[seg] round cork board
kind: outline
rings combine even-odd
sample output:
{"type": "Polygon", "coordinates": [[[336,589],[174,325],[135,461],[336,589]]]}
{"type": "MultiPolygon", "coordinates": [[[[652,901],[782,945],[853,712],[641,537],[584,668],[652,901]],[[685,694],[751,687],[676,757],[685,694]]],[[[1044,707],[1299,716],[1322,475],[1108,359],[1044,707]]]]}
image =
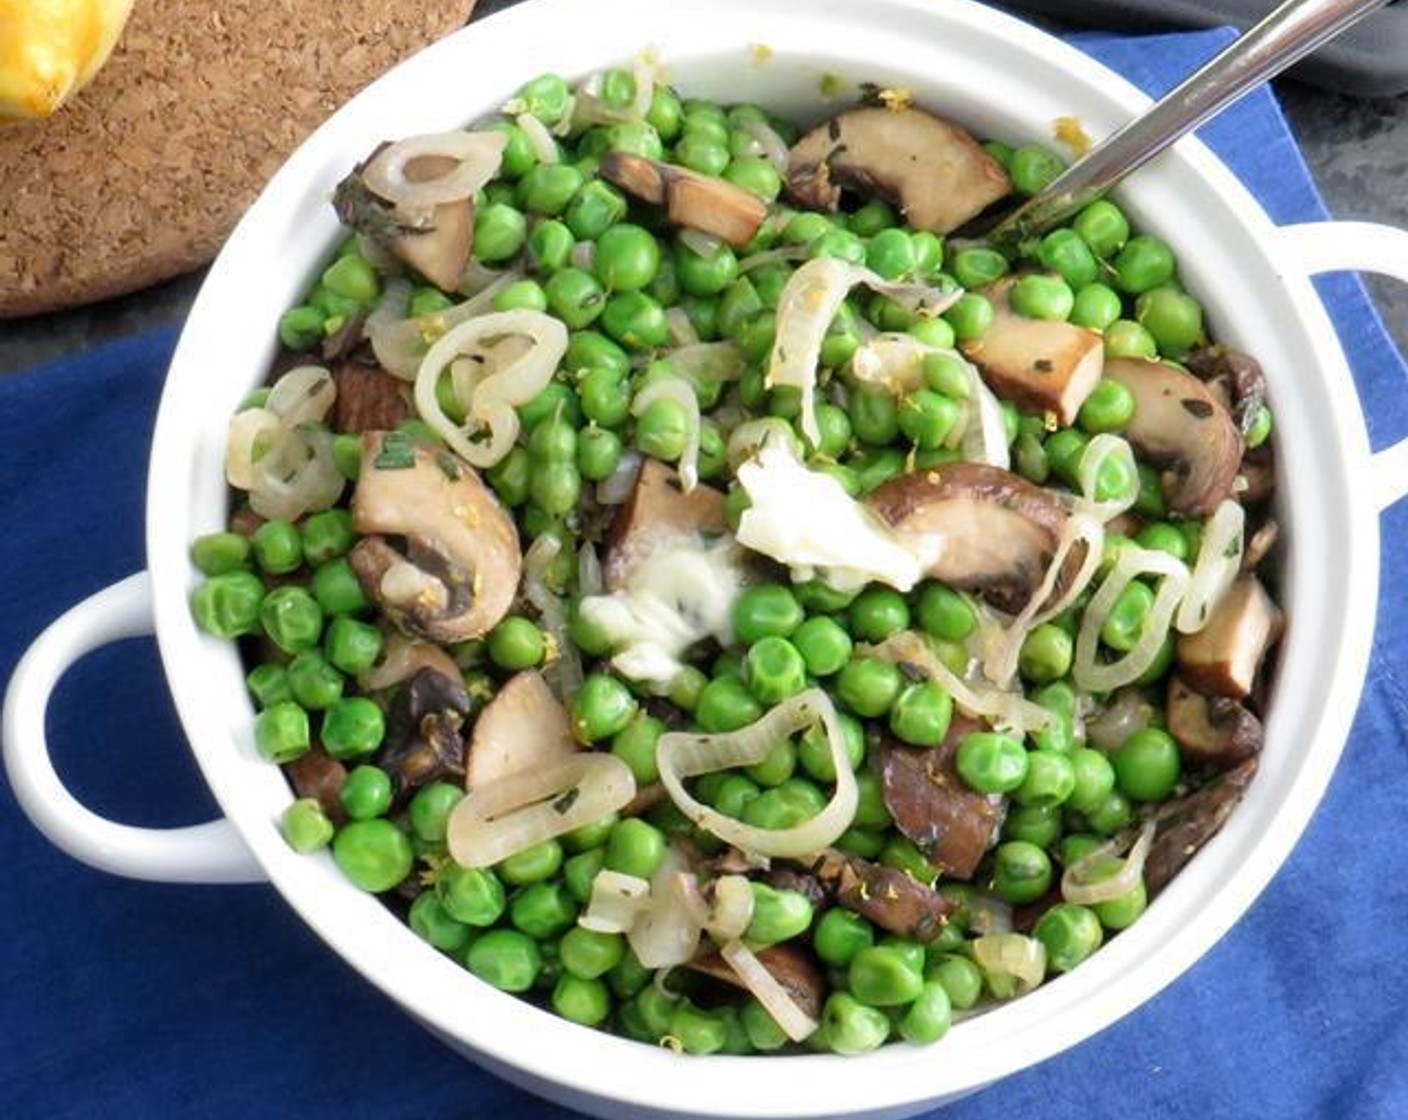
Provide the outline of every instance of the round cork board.
{"type": "Polygon", "coordinates": [[[138,0],[122,39],[102,72],[71,102],[50,119],[0,127],[0,319],[58,309],[130,292],[207,263],[263,184],[295,147],[343,102],[392,65],[467,22],[474,0],[221,0],[138,0]]]}

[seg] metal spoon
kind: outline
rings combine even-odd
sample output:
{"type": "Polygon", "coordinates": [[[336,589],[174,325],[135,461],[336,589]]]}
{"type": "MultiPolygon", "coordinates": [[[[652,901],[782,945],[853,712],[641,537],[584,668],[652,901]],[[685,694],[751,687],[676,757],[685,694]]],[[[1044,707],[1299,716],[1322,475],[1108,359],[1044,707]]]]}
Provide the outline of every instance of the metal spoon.
{"type": "Polygon", "coordinates": [[[1107,138],[1041,191],[1004,217],[986,234],[986,241],[1000,248],[1015,248],[1024,240],[1039,235],[1064,221],[1187,133],[1256,86],[1273,77],[1389,0],[1287,0],[1145,112],[1107,138]]]}

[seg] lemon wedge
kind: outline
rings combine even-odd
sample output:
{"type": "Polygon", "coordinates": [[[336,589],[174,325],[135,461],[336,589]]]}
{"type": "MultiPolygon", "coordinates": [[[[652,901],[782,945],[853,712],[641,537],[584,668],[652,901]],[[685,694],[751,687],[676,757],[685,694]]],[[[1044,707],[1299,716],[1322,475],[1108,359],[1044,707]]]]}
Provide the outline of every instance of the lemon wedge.
{"type": "Polygon", "coordinates": [[[0,122],[48,117],[96,74],[111,53],[129,17],[132,0],[0,0],[0,122]]]}

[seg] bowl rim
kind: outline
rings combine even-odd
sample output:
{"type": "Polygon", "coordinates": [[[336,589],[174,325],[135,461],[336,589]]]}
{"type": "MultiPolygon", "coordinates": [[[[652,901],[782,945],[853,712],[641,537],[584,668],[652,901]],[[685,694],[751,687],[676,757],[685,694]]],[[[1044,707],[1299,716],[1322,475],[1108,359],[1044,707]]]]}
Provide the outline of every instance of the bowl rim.
{"type": "MultiPolygon", "coordinates": [[[[395,922],[369,895],[355,911],[369,919],[369,930],[339,928],[328,918],[318,893],[327,888],[314,863],[283,848],[271,821],[252,810],[239,790],[253,781],[247,741],[211,715],[228,711],[229,703],[211,695],[201,674],[211,659],[190,656],[200,641],[187,614],[185,541],[173,538],[171,508],[191,502],[200,483],[171,464],[213,465],[210,449],[194,449],[181,420],[201,397],[200,381],[211,349],[238,338],[222,320],[221,304],[239,291],[239,265],[258,245],[257,233],[271,221],[297,221],[306,211],[285,204],[288,191],[308,196],[320,158],[389,90],[420,82],[475,54],[510,50],[526,34],[571,21],[572,0],[533,0],[456,33],[399,66],[357,96],[312,135],[278,172],[231,236],[202,288],[176,350],[158,413],[148,483],[147,544],[162,662],[184,727],[206,780],[282,895],[329,945],[433,1030],[470,1046],[502,1074],[552,1096],[554,1085],[578,1108],[608,1101],[654,1111],[764,1117],[802,1114],[793,1101],[748,1098],[728,1086],[748,1087],[761,1065],[751,1058],[681,1059],[623,1039],[587,1032],[467,977],[494,1028],[465,1022],[441,995],[449,962],[401,944],[394,977],[378,956],[384,925],[368,907],[395,922]],[[622,1084],[622,1062],[639,1074],[622,1084]]],[[[916,1077],[918,1051],[896,1045],[857,1061],[816,1054],[789,1057],[811,1085],[809,1114],[878,1113],[966,1092],[1046,1058],[1090,1036],[1142,1004],[1191,966],[1238,920],[1284,861],[1322,794],[1342,747],[1367,667],[1371,625],[1348,628],[1312,741],[1319,753],[1282,795],[1272,833],[1258,841],[1257,856],[1218,889],[1217,903],[1149,960],[1112,962],[1100,975],[1106,987],[1081,997],[1097,975],[1063,977],[989,1017],[1006,1014],[1014,1044],[1001,1054],[972,1054],[916,1077]],[[861,1093],[855,1072],[869,1073],[861,1093]]],[[[1150,102],[1128,82],[1076,48],[1014,18],[965,0],[934,7],[921,0],[871,0],[866,21],[909,23],[929,33],[939,29],[1002,42],[1004,49],[1039,56],[1128,115],[1150,102]]],[[[1354,401],[1348,367],[1323,307],[1305,277],[1283,268],[1284,295],[1306,324],[1313,363],[1327,391],[1346,472],[1367,472],[1369,443],[1354,401]]],[[[1164,158],[1177,173],[1209,183],[1250,236],[1270,248],[1276,228],[1236,177],[1199,141],[1189,137],[1164,158]]],[[[1346,492],[1347,616],[1372,620],[1378,579],[1377,518],[1362,494],[1346,492]]],[[[846,21],[844,1],[774,0],[768,11],[793,20],[846,21]]],[[[602,22],[645,18],[653,8],[648,0],[599,0],[596,19],[602,22]]],[[[746,11],[744,0],[676,0],[671,17],[701,19],[731,7],[746,11]]]]}

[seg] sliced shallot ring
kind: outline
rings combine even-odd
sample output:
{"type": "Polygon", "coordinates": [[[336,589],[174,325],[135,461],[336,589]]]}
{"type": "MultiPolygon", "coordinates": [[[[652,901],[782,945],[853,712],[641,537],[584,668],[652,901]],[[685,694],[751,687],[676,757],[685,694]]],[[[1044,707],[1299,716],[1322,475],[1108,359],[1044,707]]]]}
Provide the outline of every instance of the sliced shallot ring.
{"type": "Polygon", "coordinates": [[[857,782],[846,755],[844,736],[829,696],[821,689],[811,688],[777,705],[752,724],[733,732],[718,734],[671,732],[661,735],[656,752],[661,780],[677,808],[693,823],[743,851],[775,858],[800,858],[830,845],[852,824],[858,800],[857,782]],[[837,776],[832,797],[818,814],[801,824],[785,829],[758,828],[723,814],[695,799],[685,788],[685,779],[720,770],[756,764],[782,740],[821,720],[837,776]]]}
{"type": "Polygon", "coordinates": [[[686,899],[693,877],[686,859],[672,844],[651,879],[648,903],[638,916],[627,935],[628,942],[640,963],[648,969],[663,969],[684,963],[693,958],[699,946],[701,926],[690,913],[686,899]]]}
{"type": "Polygon", "coordinates": [[[663,377],[649,384],[637,393],[632,404],[632,414],[638,418],[653,404],[662,400],[674,400],[685,412],[685,443],[678,462],[678,472],[684,493],[691,493],[698,483],[698,460],[701,437],[701,419],[698,399],[692,386],[682,377],[663,377]]]}
{"type": "Polygon", "coordinates": [[[615,755],[584,751],[554,765],[517,773],[471,790],[455,807],[448,822],[447,839],[450,856],[463,867],[488,867],[545,840],[559,836],[622,808],[637,792],[631,769],[615,755]]]}
{"type": "Polygon", "coordinates": [[[1046,955],[1044,944],[1035,938],[1016,933],[998,933],[979,937],[968,943],[974,960],[989,977],[1002,976],[1011,978],[1017,984],[1011,996],[1019,997],[1028,993],[1040,984],[1045,975],[1046,955]]]}
{"type": "Polygon", "coordinates": [[[1082,495],[1076,502],[1076,508],[1103,522],[1108,522],[1131,508],[1138,497],[1138,487],[1131,487],[1130,492],[1123,498],[1101,501],[1096,498],[1100,468],[1107,459],[1113,458],[1122,462],[1130,479],[1137,479],[1137,466],[1133,450],[1127,441],[1110,433],[1100,433],[1093,437],[1081,453],[1076,472],[1082,495]]]}
{"type": "Polygon", "coordinates": [[[1070,904],[1092,905],[1118,898],[1134,889],[1142,879],[1144,866],[1156,832],[1156,824],[1149,820],[1143,826],[1123,862],[1120,871],[1114,875],[1090,882],[1085,877],[1108,857],[1116,855],[1128,840],[1127,836],[1110,840],[1065,868],[1060,885],[1061,897],[1070,904]]]}
{"type": "Polygon", "coordinates": [[[361,172],[362,181],[373,193],[400,208],[408,210],[429,207],[470,197],[493,178],[500,168],[508,135],[499,131],[468,132],[456,131],[412,136],[387,146],[371,158],[361,172]],[[408,163],[432,155],[456,160],[456,165],[443,175],[411,182],[406,173],[408,163]]]}
{"type": "Polygon", "coordinates": [[[732,969],[746,989],[759,1001],[770,1016],[792,1041],[799,1042],[808,1038],[820,1025],[805,1012],[753,952],[738,939],[724,942],[720,949],[720,956],[732,969]]]}
{"type": "Polygon", "coordinates": [[[525,112],[517,115],[514,119],[517,126],[524,134],[539,164],[551,164],[560,162],[560,152],[553,136],[544,123],[535,114],[525,112]]]}
{"type": "Polygon", "coordinates": [[[1076,641],[1072,676],[1078,688],[1085,692],[1107,693],[1136,680],[1152,665],[1168,633],[1174,614],[1188,588],[1189,574],[1186,566],[1170,554],[1157,550],[1127,546],[1120,549],[1113,567],[1086,607],[1076,641]],[[1101,663],[1098,659],[1100,630],[1123,589],[1141,573],[1162,576],[1154,601],[1145,618],[1139,639],[1133,648],[1115,662],[1101,663]]]}
{"type": "Polygon", "coordinates": [[[1244,547],[1245,509],[1233,499],[1226,499],[1220,503],[1203,528],[1199,550],[1193,567],[1188,589],[1176,615],[1174,627],[1182,633],[1195,633],[1203,629],[1219,601],[1225,596],[1240,572],[1244,547]]]}
{"type": "Polygon", "coordinates": [[[650,887],[649,880],[603,868],[593,879],[588,906],[578,920],[579,925],[589,930],[604,933],[626,933],[631,929],[648,902],[650,887]]]}

